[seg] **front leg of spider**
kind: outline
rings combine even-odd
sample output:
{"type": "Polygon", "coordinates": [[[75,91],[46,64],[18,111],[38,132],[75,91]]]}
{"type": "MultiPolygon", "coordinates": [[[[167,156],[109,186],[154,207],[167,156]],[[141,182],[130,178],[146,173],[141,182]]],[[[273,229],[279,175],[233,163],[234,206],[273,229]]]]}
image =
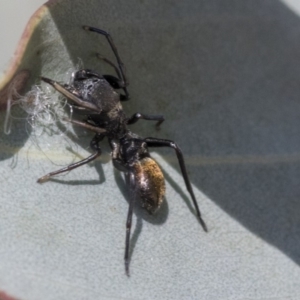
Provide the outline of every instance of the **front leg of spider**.
{"type": "Polygon", "coordinates": [[[87,109],[91,111],[94,111],[98,113],[101,113],[101,111],[95,104],[85,101],[81,99],[72,91],[66,87],[55,81],[45,77],[41,77],[41,79],[45,82],[49,84],[55,89],[67,98],[74,102],[74,103],[80,107],[87,109]]]}
{"type": "MultiPolygon", "coordinates": [[[[99,58],[102,59],[109,64],[114,67],[118,76],[118,83],[119,87],[117,88],[122,88],[125,94],[126,95],[120,95],[120,99],[121,101],[125,101],[129,99],[129,94],[127,88],[127,87],[129,83],[127,77],[125,73],[125,68],[123,63],[121,59],[116,46],[110,34],[107,32],[101,29],[89,26],[83,26],[83,29],[89,31],[97,33],[103,35],[107,40],[114,54],[117,61],[118,66],[117,66],[109,60],[108,59],[104,59],[100,56],[98,55],[99,58]]],[[[116,82],[115,79],[113,84],[117,83],[116,82]]],[[[108,76],[111,77],[113,76],[108,76]]]]}

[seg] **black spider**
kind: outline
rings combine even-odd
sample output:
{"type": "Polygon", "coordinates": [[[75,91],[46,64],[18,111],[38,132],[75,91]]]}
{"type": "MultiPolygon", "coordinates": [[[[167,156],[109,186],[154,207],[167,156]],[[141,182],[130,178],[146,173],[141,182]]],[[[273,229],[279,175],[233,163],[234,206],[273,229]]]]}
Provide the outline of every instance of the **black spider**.
{"type": "Polygon", "coordinates": [[[143,138],[131,132],[127,126],[136,122],[140,119],[157,121],[157,127],[164,121],[164,117],[160,115],[149,115],[136,113],[128,119],[125,114],[120,101],[129,100],[129,95],[127,90],[128,82],[125,73],[124,66],[120,58],[116,47],[110,35],[103,30],[87,26],[83,26],[85,30],[96,32],[105,36],[117,60],[117,67],[111,60],[98,56],[115,69],[117,76],[107,75],[101,75],[93,71],[86,69],[79,70],[73,74],[73,84],[61,84],[42,76],[42,80],[48,83],[72,102],[73,107],[83,111],[87,116],[87,121],[67,120],[72,123],[83,127],[96,133],[90,144],[95,153],[83,160],[39,178],[37,182],[41,183],[53,176],[76,168],[94,160],[101,154],[100,142],[106,136],[112,150],[112,160],[115,167],[129,177],[130,199],[126,225],[125,260],[125,267],[126,273],[129,277],[129,258],[130,236],[134,201],[137,197],[148,213],[153,214],[160,208],[165,194],[165,183],[163,173],[155,160],[150,157],[148,147],[170,147],[175,150],[185,183],[194,205],[197,217],[203,229],[207,231],[206,225],[202,218],[186,169],[182,152],[174,141],[149,137],[143,138]],[[117,93],[116,89],[122,89],[124,94],[117,93]]]}

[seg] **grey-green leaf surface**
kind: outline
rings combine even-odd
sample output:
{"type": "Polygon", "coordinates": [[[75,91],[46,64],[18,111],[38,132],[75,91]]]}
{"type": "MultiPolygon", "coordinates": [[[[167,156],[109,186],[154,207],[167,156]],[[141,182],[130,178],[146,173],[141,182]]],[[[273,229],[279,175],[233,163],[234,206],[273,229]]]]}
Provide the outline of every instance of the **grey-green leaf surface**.
{"type": "Polygon", "coordinates": [[[125,225],[129,196],[122,175],[113,169],[107,144],[103,141],[103,158],[41,185],[36,183],[36,178],[90,154],[88,146],[91,135],[81,131],[69,141],[65,135],[34,134],[25,119],[13,120],[10,135],[6,136],[1,129],[0,267],[0,289],[20,299],[209,299],[239,300],[258,299],[299,299],[300,201],[300,138],[300,84],[300,18],[278,0],[165,1],[151,0],[138,1],[66,0],[52,2],[34,32],[19,69],[30,69],[31,84],[37,83],[40,75],[62,81],[71,68],[75,69],[81,60],[85,67],[104,73],[114,72],[95,58],[95,53],[114,59],[104,38],[82,30],[81,26],[87,24],[107,30],[112,34],[126,68],[130,83],[131,100],[123,106],[128,115],[137,112],[165,115],[166,120],[158,132],[151,122],[141,121],[131,129],[141,135],[163,137],[177,141],[185,154],[188,171],[209,232],[204,233],[197,221],[173,151],[167,149],[153,154],[163,169],[167,185],[166,202],[157,216],[148,216],[139,208],[135,207],[129,279],[124,272],[125,225]]]}

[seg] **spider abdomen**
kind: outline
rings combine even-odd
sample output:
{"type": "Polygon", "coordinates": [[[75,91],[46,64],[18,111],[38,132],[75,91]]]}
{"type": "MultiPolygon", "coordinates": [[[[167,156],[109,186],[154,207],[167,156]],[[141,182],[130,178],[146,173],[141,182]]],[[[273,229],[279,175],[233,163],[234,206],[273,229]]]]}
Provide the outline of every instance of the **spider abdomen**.
{"type": "Polygon", "coordinates": [[[135,165],[135,169],[136,185],[137,191],[140,197],[141,206],[146,209],[149,214],[155,213],[160,207],[163,201],[165,193],[165,182],[163,174],[161,170],[156,161],[149,157],[145,157],[137,162],[135,165]]]}

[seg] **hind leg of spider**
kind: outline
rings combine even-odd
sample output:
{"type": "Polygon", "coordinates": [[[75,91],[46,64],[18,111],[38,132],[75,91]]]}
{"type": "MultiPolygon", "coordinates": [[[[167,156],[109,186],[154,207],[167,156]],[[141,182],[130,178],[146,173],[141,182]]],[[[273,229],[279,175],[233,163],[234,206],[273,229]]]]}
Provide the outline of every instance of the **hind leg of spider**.
{"type": "Polygon", "coordinates": [[[128,117],[127,124],[130,125],[135,123],[139,120],[142,119],[144,120],[157,121],[156,125],[155,125],[157,129],[159,129],[161,124],[165,120],[163,115],[151,115],[138,113],[134,113],[129,119],[128,117]]]}
{"type": "Polygon", "coordinates": [[[130,198],[128,211],[126,225],[126,230],[125,249],[124,259],[125,265],[125,270],[126,274],[129,278],[130,275],[129,270],[130,259],[129,255],[130,245],[130,239],[132,223],[133,208],[135,200],[136,195],[135,188],[135,179],[134,174],[130,172],[129,175],[130,194],[130,198]]]}
{"type": "Polygon", "coordinates": [[[96,134],[94,138],[92,140],[90,144],[91,148],[96,152],[92,154],[92,155],[78,162],[72,164],[66,167],[56,171],[47,174],[41,177],[37,180],[38,183],[42,183],[48,180],[52,177],[59,174],[70,171],[94,160],[99,156],[101,155],[101,149],[99,145],[98,144],[104,137],[104,135],[98,134],[96,134]]]}
{"type": "Polygon", "coordinates": [[[188,175],[185,164],[184,159],[182,152],[178,146],[174,141],[162,139],[152,138],[150,137],[145,139],[146,144],[147,143],[148,147],[169,147],[174,149],[181,169],[182,175],[184,179],[186,187],[192,199],[196,212],[197,217],[204,231],[207,232],[207,227],[203,219],[202,218],[201,213],[192,188],[188,175]]]}

